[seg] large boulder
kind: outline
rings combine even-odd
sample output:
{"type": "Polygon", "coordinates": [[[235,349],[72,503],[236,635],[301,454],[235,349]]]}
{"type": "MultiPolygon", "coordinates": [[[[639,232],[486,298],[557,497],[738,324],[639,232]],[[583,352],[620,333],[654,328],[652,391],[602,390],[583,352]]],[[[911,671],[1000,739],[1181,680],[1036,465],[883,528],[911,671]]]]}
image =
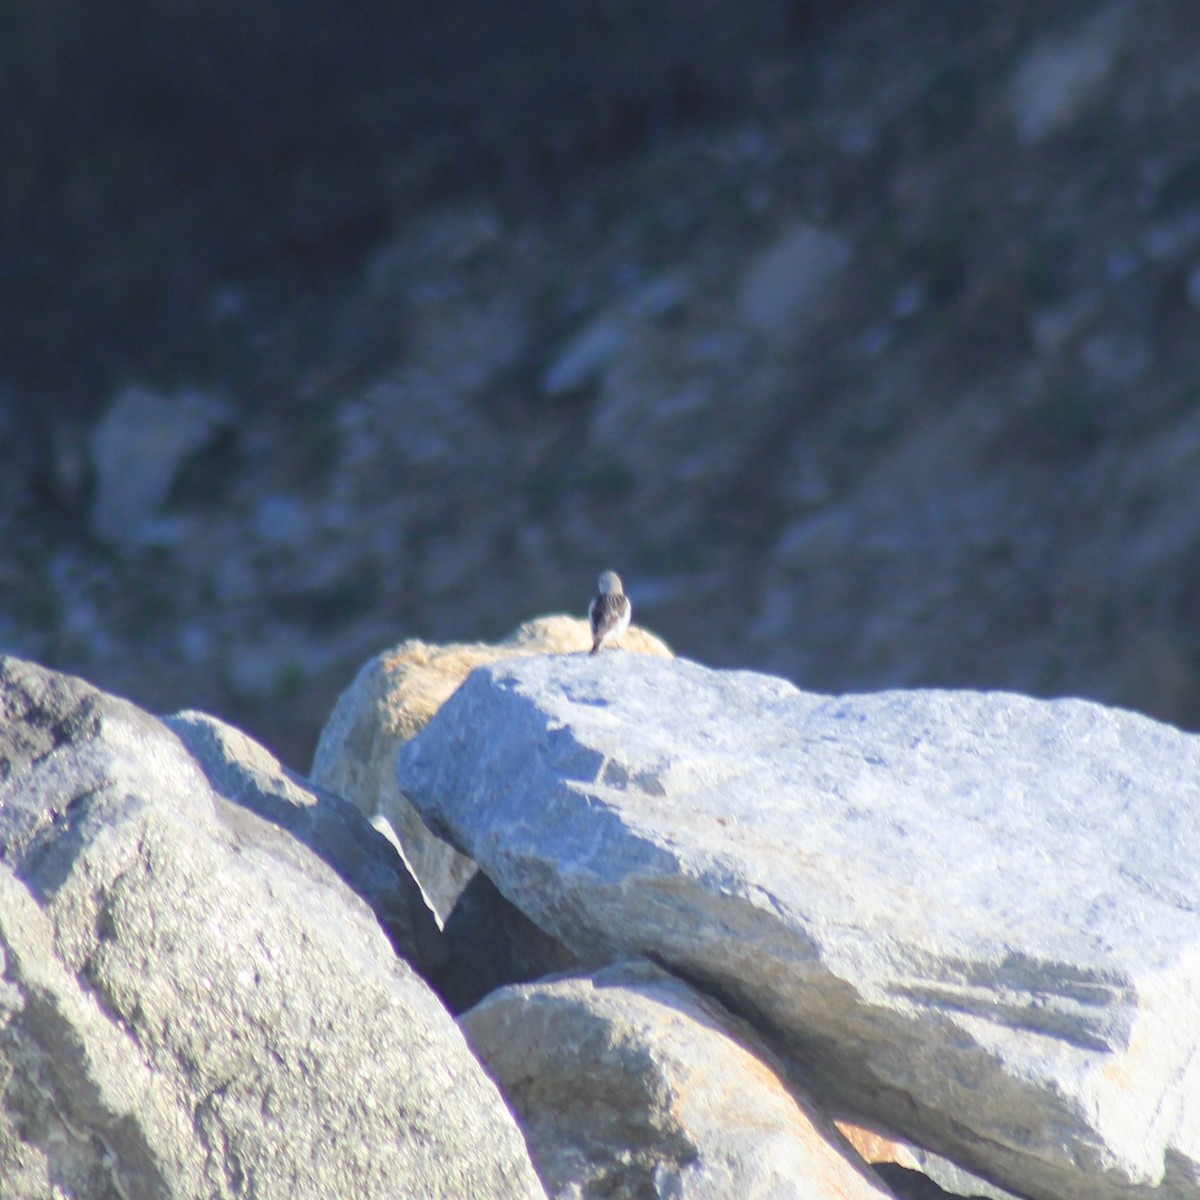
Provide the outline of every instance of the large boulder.
{"type": "MultiPolygon", "coordinates": [[[[441,920],[445,922],[476,867],[473,862],[431,834],[404,796],[395,789],[395,755],[400,746],[417,734],[475,667],[509,658],[551,654],[576,654],[590,649],[591,639],[587,621],[555,614],[526,622],[502,642],[435,645],[412,639],[369,659],[339,699],[321,734],[311,770],[311,780],[353,801],[368,817],[383,816],[394,831],[407,862],[441,920]]],[[[672,653],[660,639],[635,625],[621,638],[622,648],[640,653],[668,657],[672,653]]]]}
{"type": "Polygon", "coordinates": [[[627,655],[510,661],[477,670],[399,757],[399,782],[433,827],[475,858],[511,900],[581,956],[645,954],[719,997],[807,1070],[824,1101],[948,1156],[1015,1192],[1046,1200],[1200,1196],[1200,829],[1200,740],[1148,719],[1079,701],[1044,702],[1009,694],[921,691],[838,697],[805,694],[781,679],[627,655]]]}
{"type": "Polygon", "coordinates": [[[884,1200],[889,1194],[826,1118],[817,1113],[754,1034],[717,1004],[650,963],[636,962],[609,967],[591,976],[572,976],[501,989],[460,1018],[467,1035],[517,1112],[550,1195],[577,1200],[650,1197],[678,1200],[884,1200]]]}
{"type": "Polygon", "coordinates": [[[330,798],[306,792],[298,780],[273,778],[266,752],[250,753],[228,729],[191,715],[167,724],[82,682],[8,657],[0,660],[0,997],[0,1192],[17,1200],[63,1194],[86,1200],[140,1197],[517,1197],[543,1196],[520,1134],[497,1091],[435,995],[395,951],[367,897],[382,895],[388,846],[349,805],[323,815],[330,798]],[[319,833],[332,835],[327,862],[319,833]]]}

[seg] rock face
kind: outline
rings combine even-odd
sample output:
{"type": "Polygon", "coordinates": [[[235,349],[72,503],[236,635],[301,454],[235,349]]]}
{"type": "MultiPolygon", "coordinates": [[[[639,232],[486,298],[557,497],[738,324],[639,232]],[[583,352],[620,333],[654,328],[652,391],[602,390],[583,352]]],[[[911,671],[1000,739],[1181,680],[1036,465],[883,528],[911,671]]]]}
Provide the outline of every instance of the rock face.
{"type": "Polygon", "coordinates": [[[1113,4],[1092,16],[1080,31],[1065,39],[1046,39],[1036,45],[1022,63],[1010,83],[1009,98],[1019,137],[1024,144],[1031,145],[1071,123],[1085,106],[1100,94],[1117,60],[1126,31],[1123,27],[1128,13],[1120,4],[1113,4]]]}
{"type": "Polygon", "coordinates": [[[880,1200],[889,1194],[831,1126],[812,1111],[756,1037],[718,1005],[649,963],[630,963],[596,973],[500,990],[462,1017],[463,1028],[519,1115],[541,1174],[552,1196],[591,1200],[648,1197],[698,1200],[880,1200]]]}
{"type": "Polygon", "coordinates": [[[161,397],[136,386],[123,392],[96,426],[91,439],[91,457],[97,481],[92,526],[97,536],[118,545],[171,540],[171,532],[155,528],[154,522],[186,457],[204,448],[222,425],[232,420],[226,405],[211,396],[189,391],[173,397],[161,397]]]}
{"type": "Polygon", "coordinates": [[[850,261],[851,249],[843,239],[831,231],[810,225],[799,225],[751,261],[742,278],[737,305],[740,319],[750,328],[762,334],[778,335],[785,330],[794,331],[812,320],[812,311],[850,261]]]}
{"type": "Polygon", "coordinates": [[[354,806],[340,797],[317,789],[282,766],[269,752],[240,731],[205,713],[185,712],[163,719],[194,757],[215,792],[288,832],[327,864],[371,907],[398,952],[427,977],[443,966],[446,956],[436,921],[419,886],[385,837],[371,828],[354,806]]]}
{"type": "Polygon", "coordinates": [[[379,895],[385,840],[351,831],[352,808],[324,815],[322,798],[273,773],[266,752],[251,753],[230,730],[191,715],[174,720],[175,731],[137,708],[77,681],[10,658],[0,660],[0,982],[0,1192],[17,1200],[69,1194],[85,1200],[131,1197],[541,1197],[522,1139],[501,1099],[435,995],[394,951],[362,893],[379,895]],[[326,862],[300,839],[322,827],[335,845],[326,862]]]}
{"type": "MultiPolygon", "coordinates": [[[[560,615],[540,618],[523,624],[501,643],[433,645],[412,639],[369,660],[339,699],[321,735],[312,766],[311,779],[353,801],[368,817],[380,813],[391,823],[409,865],[442,920],[447,919],[458,896],[475,870],[472,862],[432,835],[395,785],[395,755],[400,745],[415,736],[475,667],[513,657],[550,654],[568,654],[590,650],[591,640],[586,621],[560,615]]],[[[622,647],[645,654],[671,656],[666,644],[647,632],[634,626],[622,638],[622,647]]]]}
{"type": "Polygon", "coordinates": [[[513,660],[477,670],[398,758],[399,783],[429,822],[480,863],[509,898],[582,957],[645,954],[720,998],[808,1070],[824,1097],[1016,1191],[1043,1200],[1200,1196],[1200,882],[1192,865],[1200,859],[1200,739],[1134,715],[1078,701],[1041,702],[1012,695],[921,691],[842,697],[806,695],[780,679],[627,655],[513,660]]]}

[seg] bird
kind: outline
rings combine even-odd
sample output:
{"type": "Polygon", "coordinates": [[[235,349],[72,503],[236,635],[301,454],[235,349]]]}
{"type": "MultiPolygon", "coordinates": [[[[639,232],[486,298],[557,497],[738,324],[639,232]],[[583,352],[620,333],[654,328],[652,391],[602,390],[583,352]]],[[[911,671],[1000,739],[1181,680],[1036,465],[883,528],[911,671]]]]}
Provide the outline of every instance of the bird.
{"type": "Polygon", "coordinates": [[[598,577],[598,594],[590,602],[588,613],[594,643],[589,654],[596,655],[608,642],[618,639],[629,626],[632,609],[631,603],[623,591],[622,581],[614,571],[607,570],[598,577]]]}

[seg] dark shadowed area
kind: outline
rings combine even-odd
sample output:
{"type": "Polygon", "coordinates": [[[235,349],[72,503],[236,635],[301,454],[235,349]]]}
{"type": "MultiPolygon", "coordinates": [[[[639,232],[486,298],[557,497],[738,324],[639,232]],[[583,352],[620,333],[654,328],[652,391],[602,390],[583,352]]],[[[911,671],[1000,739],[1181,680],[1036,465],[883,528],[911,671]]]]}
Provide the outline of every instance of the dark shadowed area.
{"type": "Polygon", "coordinates": [[[182,0],[0,5],[0,649],[68,670],[157,710],[202,707],[242,726],[303,770],[334,699],[368,656],[400,638],[490,639],[545,611],[584,612],[601,569],[619,570],[639,621],[702,662],[770,669],[820,691],[937,684],[1090,696],[1200,727],[1200,29],[1185,3],[889,0],[556,0],[521,5],[182,0]]]}

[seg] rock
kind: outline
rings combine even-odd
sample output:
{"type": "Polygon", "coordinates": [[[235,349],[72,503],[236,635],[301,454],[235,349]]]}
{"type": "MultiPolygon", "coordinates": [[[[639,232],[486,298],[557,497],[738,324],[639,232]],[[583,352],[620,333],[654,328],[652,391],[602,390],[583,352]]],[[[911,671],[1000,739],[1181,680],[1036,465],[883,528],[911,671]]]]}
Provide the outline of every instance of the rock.
{"type": "Polygon", "coordinates": [[[459,1013],[481,1001],[486,995],[505,985],[528,982],[550,974],[579,969],[583,964],[560,941],[540,929],[501,893],[483,871],[476,872],[459,897],[444,927],[445,962],[430,981],[453,1012],[459,1013]]]}
{"type": "Polygon", "coordinates": [[[302,550],[313,538],[314,522],[304,503],[296,497],[271,492],[260,499],[251,520],[251,527],[257,539],[264,545],[302,550]]]}
{"type": "Polygon", "coordinates": [[[910,1169],[917,1169],[919,1165],[918,1159],[907,1144],[851,1122],[840,1120],[834,1122],[839,1132],[865,1162],[873,1165],[882,1162],[892,1162],[910,1169]]]}
{"type": "Polygon", "coordinates": [[[675,1200],[852,1200],[880,1200],[889,1195],[828,1123],[788,1081],[780,1065],[746,1026],[678,980],[648,963],[629,963],[596,973],[500,990],[459,1019],[470,1040],[518,1114],[540,1173],[552,1196],[595,1200],[611,1197],[659,1197],[675,1200]]]}
{"type": "Polygon", "coordinates": [[[1034,46],[1015,73],[1009,86],[1009,101],[1019,138],[1024,145],[1033,145],[1049,134],[1070,124],[1090,102],[1097,97],[1111,72],[1122,43],[1123,13],[1121,5],[1114,5],[1095,14],[1074,37],[1046,39],[1034,46]]]}
{"type": "Polygon", "coordinates": [[[1012,1194],[985,1181],[945,1159],[903,1141],[888,1137],[850,1122],[838,1120],[834,1124],[854,1149],[875,1171],[899,1197],[927,1195],[935,1196],[952,1195],[985,1198],[989,1200],[1018,1200],[1012,1194]]]}
{"type": "MultiPolygon", "coordinates": [[[[414,736],[476,666],[515,656],[577,653],[591,648],[587,622],[560,614],[527,622],[501,643],[433,645],[417,640],[406,641],[366,662],[349,688],[341,695],[318,741],[311,772],[312,781],[354,802],[368,817],[382,812],[396,832],[408,863],[443,922],[474,871],[474,863],[432,835],[395,784],[395,754],[402,744],[414,736]]],[[[669,657],[671,651],[657,637],[635,626],[621,639],[624,650],[669,657]]]]}
{"type": "Polygon", "coordinates": [[[1014,1193],[990,1183],[944,1158],[914,1147],[919,1166],[912,1169],[895,1162],[875,1164],[875,1170],[899,1197],[921,1191],[918,1179],[937,1189],[931,1194],[966,1197],[970,1200],[1021,1200],[1014,1193]],[[897,1172],[904,1172],[903,1184],[897,1176],[897,1172]]]}
{"type": "Polygon", "coordinates": [[[350,831],[352,811],[280,817],[286,804],[322,809],[321,798],[275,776],[266,753],[238,743],[234,732],[194,715],[175,722],[198,752],[150,714],[71,678],[10,658],[0,659],[0,1035],[0,1174],[6,1195],[92,1198],[181,1196],[244,1197],[542,1196],[518,1131],[497,1092],[436,997],[390,946],[372,911],[328,864],[283,827],[289,821],[315,835],[332,830],[338,869],[370,859],[370,847],[350,831]]]}
{"type": "Polygon", "coordinates": [[[649,956],[715,994],[807,1070],[822,1101],[938,1152],[1010,1190],[1041,1200],[1199,1196],[1200,1148],[1200,882],[1191,866],[1200,856],[1200,740],[1141,717],[1079,701],[1044,702],[1009,694],[920,691],[839,697],[805,694],[780,679],[626,655],[515,660],[479,669],[398,757],[399,783],[431,824],[477,860],[507,897],[581,956],[649,956]]]}
{"type": "Polygon", "coordinates": [[[604,371],[620,354],[627,335],[621,327],[608,321],[601,320],[583,330],[570,340],[546,370],[541,382],[541,390],[548,396],[561,396],[576,392],[596,383],[604,371]]]}
{"type": "Polygon", "coordinates": [[[1083,341],[1079,348],[1079,357],[1096,385],[1100,387],[1129,388],[1153,366],[1154,356],[1153,349],[1147,340],[1135,334],[1121,333],[1099,333],[1083,341]]]}
{"type": "Polygon", "coordinates": [[[102,539],[123,546],[135,545],[144,539],[156,540],[155,521],[185,459],[208,446],[217,430],[231,420],[228,408],[220,400],[193,390],[169,397],[160,396],[137,386],[123,390],[92,432],[90,454],[97,484],[91,517],[92,531],[102,539]]]}
{"type": "Polygon", "coordinates": [[[685,307],[689,294],[688,282],[680,273],[656,276],[621,298],[568,339],[543,372],[540,385],[543,394],[553,397],[567,396],[598,385],[626,350],[630,342],[650,324],[679,313],[685,307]]]}
{"type": "Polygon", "coordinates": [[[851,248],[842,236],[819,226],[802,224],[790,230],[750,262],[738,287],[737,308],[742,322],[751,329],[764,334],[793,334],[816,317],[823,294],[850,262],[851,248]]]}
{"type": "Polygon", "coordinates": [[[375,831],[350,802],[315,787],[282,766],[267,750],[240,731],[205,713],[185,712],[164,719],[165,726],[174,731],[194,757],[215,792],[241,807],[253,812],[287,832],[325,862],[371,908],[391,940],[394,949],[427,977],[441,968],[447,959],[438,924],[419,886],[385,836],[375,831]]]}
{"type": "Polygon", "coordinates": [[[892,1162],[886,1162],[875,1167],[875,1172],[888,1187],[898,1200],[987,1200],[982,1196],[963,1197],[959,1194],[948,1191],[918,1170],[907,1168],[892,1162]]]}
{"type": "MultiPolygon", "coordinates": [[[[403,846],[390,822],[381,814],[377,813],[369,819],[373,829],[387,840],[420,890],[427,908],[431,912],[440,927],[442,922],[437,916],[434,906],[428,895],[413,872],[406,855],[403,846]]],[[[445,941],[443,935],[443,948],[445,948],[445,941]]]]}

